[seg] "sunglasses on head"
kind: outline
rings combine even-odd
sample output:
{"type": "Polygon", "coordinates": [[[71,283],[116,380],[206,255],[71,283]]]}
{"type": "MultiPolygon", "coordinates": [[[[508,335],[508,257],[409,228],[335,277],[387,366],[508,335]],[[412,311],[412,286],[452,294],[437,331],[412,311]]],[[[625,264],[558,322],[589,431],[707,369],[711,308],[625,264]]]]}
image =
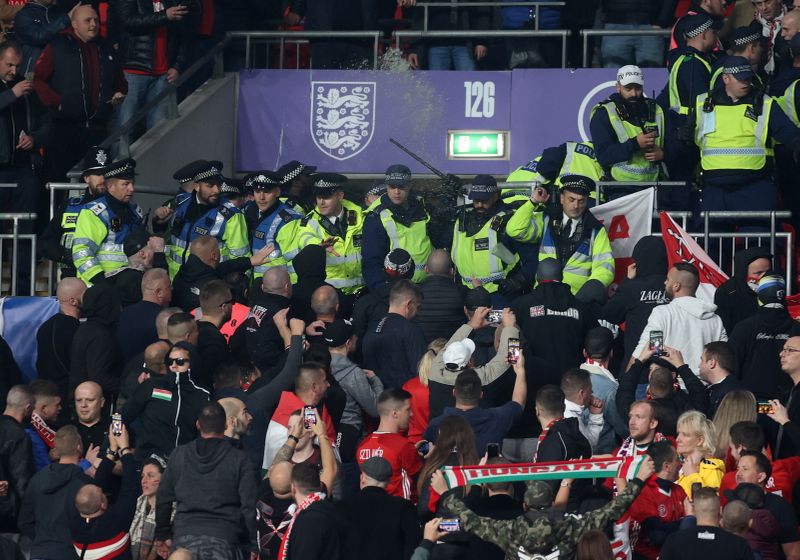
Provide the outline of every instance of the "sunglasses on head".
{"type": "Polygon", "coordinates": [[[187,358],[176,358],[168,357],[166,361],[167,365],[171,365],[176,364],[174,365],[182,366],[189,363],[189,359],[187,358]]]}

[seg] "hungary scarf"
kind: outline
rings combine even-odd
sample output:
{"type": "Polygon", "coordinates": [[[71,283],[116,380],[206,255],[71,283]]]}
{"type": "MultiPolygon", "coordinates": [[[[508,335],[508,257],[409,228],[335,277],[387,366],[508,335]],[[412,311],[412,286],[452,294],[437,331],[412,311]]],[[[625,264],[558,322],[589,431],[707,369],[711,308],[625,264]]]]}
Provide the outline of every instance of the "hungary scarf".
{"type": "Polygon", "coordinates": [[[614,477],[632,479],[637,473],[646,456],[581,460],[558,462],[470,466],[461,467],[455,466],[446,466],[441,469],[450,488],[475,484],[537,480],[605,478],[614,477]]]}

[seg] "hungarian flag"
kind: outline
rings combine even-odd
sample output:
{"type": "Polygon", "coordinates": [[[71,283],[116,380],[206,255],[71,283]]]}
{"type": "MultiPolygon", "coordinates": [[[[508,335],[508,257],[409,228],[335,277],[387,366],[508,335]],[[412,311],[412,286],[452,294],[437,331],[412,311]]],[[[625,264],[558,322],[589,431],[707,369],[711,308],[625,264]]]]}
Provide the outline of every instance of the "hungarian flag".
{"type": "Polygon", "coordinates": [[[661,230],[667,253],[668,263],[670,267],[679,262],[687,262],[692,264],[698,269],[700,280],[697,296],[713,304],[715,290],[729,278],[707,254],[691,236],[686,232],[665,212],[660,212],[661,230]]]}
{"type": "Polygon", "coordinates": [[[619,283],[627,274],[627,268],[633,262],[632,257],[634,248],[640,239],[652,234],[652,216],[656,190],[652,187],[608,202],[590,209],[591,213],[605,226],[612,246],[612,253],[615,259],[615,282],[619,283]]]}

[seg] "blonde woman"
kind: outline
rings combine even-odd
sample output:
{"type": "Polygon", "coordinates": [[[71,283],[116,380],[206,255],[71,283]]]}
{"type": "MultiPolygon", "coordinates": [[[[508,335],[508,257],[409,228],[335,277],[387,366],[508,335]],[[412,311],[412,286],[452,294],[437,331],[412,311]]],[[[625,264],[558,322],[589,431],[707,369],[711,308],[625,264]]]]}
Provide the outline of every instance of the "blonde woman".
{"type": "Polygon", "coordinates": [[[713,419],[716,436],[716,448],[715,457],[724,458],[727,468],[729,457],[732,462],[732,467],[725,470],[735,470],[735,461],[729,454],[730,434],[730,427],[741,421],[757,422],[757,411],[756,398],[750,391],[742,390],[732,390],[721,401],[713,419]]]}
{"type": "Polygon", "coordinates": [[[424,432],[428,425],[430,415],[428,381],[428,376],[436,357],[445,347],[447,340],[443,338],[437,338],[428,345],[427,350],[421,359],[418,368],[418,376],[409,380],[403,385],[403,389],[412,395],[411,403],[412,415],[408,431],[408,438],[413,444],[421,440],[424,432]]]}
{"type": "Polygon", "coordinates": [[[690,411],[682,414],[678,419],[676,444],[677,452],[681,456],[683,463],[677,482],[691,498],[692,484],[699,483],[704,487],[719,488],[723,476],[725,472],[723,461],[715,457],[716,449],[716,434],[714,425],[703,413],[696,411],[690,411]]]}

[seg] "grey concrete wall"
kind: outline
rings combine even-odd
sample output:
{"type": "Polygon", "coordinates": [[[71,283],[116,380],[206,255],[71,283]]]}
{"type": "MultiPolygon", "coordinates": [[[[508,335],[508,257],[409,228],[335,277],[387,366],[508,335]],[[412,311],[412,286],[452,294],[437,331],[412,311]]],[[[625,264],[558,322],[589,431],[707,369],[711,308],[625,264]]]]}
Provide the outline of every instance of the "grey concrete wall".
{"type": "MultiPolygon", "coordinates": [[[[195,159],[220,160],[224,164],[223,171],[227,174],[233,170],[235,143],[236,75],[230,74],[223,78],[207,82],[179,106],[179,118],[164,121],[138,139],[131,147],[131,155],[137,162],[137,184],[163,188],[164,192],[173,193],[177,191],[177,185],[172,178],[174,171],[195,159]]],[[[145,194],[140,192],[135,198],[145,212],[162,204],[168,196],[162,195],[145,194]]]]}

